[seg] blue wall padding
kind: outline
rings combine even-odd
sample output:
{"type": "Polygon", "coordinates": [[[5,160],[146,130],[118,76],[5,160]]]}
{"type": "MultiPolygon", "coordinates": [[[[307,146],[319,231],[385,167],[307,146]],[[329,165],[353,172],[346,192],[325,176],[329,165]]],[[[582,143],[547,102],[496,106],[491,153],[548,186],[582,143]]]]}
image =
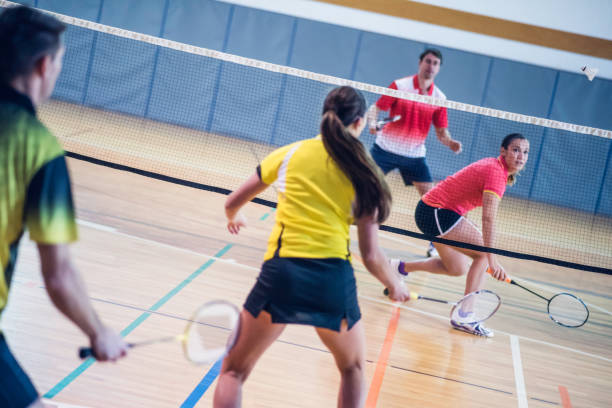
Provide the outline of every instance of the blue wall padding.
{"type": "MultiPolygon", "coordinates": [[[[486,56],[434,45],[430,47],[437,48],[442,52],[443,58],[443,62],[440,72],[436,78],[435,83],[450,100],[459,101],[470,104],[481,105],[491,58],[486,56]]],[[[416,73],[416,64],[414,70],[416,73]]]]}
{"type": "Polygon", "coordinates": [[[537,200],[591,212],[595,210],[599,191],[602,185],[609,145],[609,140],[564,131],[549,129],[542,150],[540,162],[535,180],[532,198],[537,200]]]}
{"type": "Polygon", "coordinates": [[[612,217],[612,148],[612,140],[608,140],[608,156],[606,170],[606,174],[600,192],[597,211],[598,214],[605,214],[612,217]]]}
{"type": "Polygon", "coordinates": [[[352,70],[354,58],[357,47],[359,32],[353,29],[298,18],[297,28],[290,65],[294,67],[323,74],[345,78],[349,78],[352,70]]]}
{"type": "MultiPolygon", "coordinates": [[[[67,48],[64,67],[53,96],[57,98],[198,129],[280,145],[317,135],[324,97],[335,86],[262,71],[69,26],[65,36],[67,48]]],[[[417,73],[419,55],[429,44],[208,0],[39,0],[23,2],[54,11],[138,32],[279,64],[387,87],[393,80],[417,73]]],[[[612,142],[607,139],[549,129],[449,110],[449,131],[464,144],[464,153],[456,155],[438,142],[432,129],[427,140],[428,160],[435,179],[441,179],[479,158],[498,155],[501,139],[508,133],[521,132],[531,140],[530,159],[516,186],[508,190],[508,194],[612,216],[612,142]]],[[[597,78],[590,83],[582,73],[569,73],[432,45],[443,52],[444,62],[436,83],[450,100],[605,129],[612,129],[612,81],[597,78]]],[[[365,131],[361,139],[369,149],[375,137],[365,131]]],[[[365,93],[369,107],[379,96],[365,93]]]]}
{"type": "Polygon", "coordinates": [[[100,33],[94,49],[94,60],[89,81],[85,103],[101,108],[136,115],[144,115],[150,88],[155,58],[155,46],[149,44],[100,33]]]}
{"type": "Polygon", "coordinates": [[[145,1],[137,0],[104,0],[100,23],[154,36],[159,36],[162,23],[166,0],[149,0],[145,1]]]}
{"type": "Polygon", "coordinates": [[[314,83],[308,80],[289,76],[286,80],[285,90],[282,96],[279,113],[276,125],[276,130],[272,137],[271,143],[277,145],[283,145],[300,139],[313,137],[319,133],[319,127],[322,111],[324,98],[335,86],[322,83],[314,83]]]}
{"type": "Polygon", "coordinates": [[[292,32],[295,18],[279,14],[261,11],[244,7],[235,7],[231,29],[228,40],[226,52],[281,65],[286,65],[292,38],[292,32]]]}
{"type": "Polygon", "coordinates": [[[484,105],[492,108],[539,117],[546,117],[552,96],[556,71],[546,68],[506,60],[496,59],[492,65],[488,88],[485,93],[484,105]]]}
{"type": "Polygon", "coordinates": [[[559,83],[551,115],[551,119],[587,126],[611,130],[612,128],[612,81],[596,78],[590,83],[586,76],[560,72],[559,83]]]}
{"type": "Polygon", "coordinates": [[[281,80],[282,75],[266,71],[250,69],[240,65],[229,63],[224,63],[220,80],[219,89],[211,129],[212,133],[236,136],[259,141],[265,143],[270,143],[278,107],[278,103],[281,93],[281,80]],[[259,92],[249,92],[245,90],[257,88],[259,92]]]}
{"type": "Polygon", "coordinates": [[[102,0],[38,0],[36,6],[42,9],[52,11],[57,13],[64,14],[91,21],[97,21],[100,5],[102,0]]]}
{"type": "Polygon", "coordinates": [[[232,6],[226,3],[214,1],[190,0],[169,0],[168,10],[166,20],[163,38],[209,49],[222,50],[226,33],[228,19],[232,6]]]}
{"type": "Polygon", "coordinates": [[[68,26],[64,35],[66,47],[62,72],[57,81],[54,93],[54,97],[64,100],[77,103],[81,103],[83,100],[87,76],[95,33],[93,31],[74,26],[68,26]]]}
{"type": "Polygon", "coordinates": [[[215,82],[221,65],[221,61],[164,48],[159,51],[158,63],[150,99],[148,117],[157,120],[181,125],[198,129],[205,130],[212,104],[213,91],[215,87],[215,82]]]}
{"type": "MultiPolygon", "coordinates": [[[[448,113],[449,131],[454,139],[459,140],[463,146],[463,152],[459,154],[455,154],[447,147],[440,143],[432,126],[426,141],[427,155],[427,160],[433,176],[435,180],[440,180],[471,163],[470,156],[470,146],[472,146],[474,137],[474,130],[477,118],[475,115],[449,109],[448,113]]],[[[483,151],[478,147],[478,153],[483,151]]]]}
{"type": "Polygon", "coordinates": [[[424,49],[424,45],[418,42],[371,33],[365,32],[362,37],[354,78],[354,80],[385,87],[389,86],[393,80],[414,74],[418,68],[418,57],[424,49]]]}

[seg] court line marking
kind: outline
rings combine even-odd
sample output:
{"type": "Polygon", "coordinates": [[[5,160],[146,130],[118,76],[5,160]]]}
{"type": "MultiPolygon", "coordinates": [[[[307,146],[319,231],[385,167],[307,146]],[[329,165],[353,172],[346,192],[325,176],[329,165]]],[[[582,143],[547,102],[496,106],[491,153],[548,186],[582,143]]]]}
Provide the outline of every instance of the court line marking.
{"type": "Polygon", "coordinates": [[[572,408],[571,402],[569,396],[569,394],[566,387],[560,385],[559,387],[558,385],[559,392],[561,396],[562,406],[564,408],[572,408]]]}
{"type": "MultiPolygon", "coordinates": [[[[147,239],[121,232],[117,231],[112,232],[112,233],[135,239],[152,244],[193,254],[195,255],[207,257],[213,260],[241,267],[241,268],[259,271],[260,267],[254,267],[234,261],[230,261],[213,256],[174,246],[160,242],[147,239]]],[[[560,349],[593,358],[612,363],[612,359],[597,355],[581,351],[577,349],[571,348],[557,344],[516,335],[520,339],[560,349]]],[[[448,316],[445,316],[434,314],[402,305],[396,305],[399,307],[416,313],[435,318],[444,320],[448,320],[448,316]]],[[[366,300],[391,306],[396,306],[394,303],[359,294],[358,296],[366,300]]],[[[512,334],[496,329],[498,333],[509,336],[512,334]]]]}
{"type": "MultiPolygon", "coordinates": [[[[90,357],[81,364],[74,370],[61,380],[57,384],[44,394],[44,398],[52,398],[65,388],[96,361],[94,358],[90,357]]],[[[149,309],[156,310],[162,306],[176,294],[197,277],[206,269],[216,261],[211,257],[208,261],[199,267],[196,271],[191,274],[173,289],[167,293],[149,309]]],[[[152,314],[145,311],[136,319],[120,332],[121,337],[125,337],[152,314]]],[[[234,244],[228,244],[218,252],[214,257],[219,257],[226,253],[234,244]]]]}
{"type": "MultiPolygon", "coordinates": [[[[420,246],[401,238],[387,235],[379,232],[379,237],[407,245],[420,250],[424,250],[427,248],[424,246],[420,246]]],[[[526,282],[541,290],[547,291],[551,293],[558,293],[558,290],[548,288],[540,284],[534,282],[528,279],[513,277],[514,280],[526,282]]],[[[591,307],[607,314],[612,315],[612,311],[608,311],[608,310],[599,306],[589,303],[585,302],[589,308],[591,307]]],[[[581,292],[579,290],[569,288],[567,289],[572,291],[581,292]]],[[[356,228],[356,226],[351,226],[351,228],[356,228]]]]}
{"type": "Polygon", "coordinates": [[[510,335],[510,341],[512,353],[513,364],[517,396],[518,408],[527,408],[528,406],[527,397],[524,378],[521,358],[520,353],[519,339],[514,335],[510,335]]]}
{"type": "Polygon", "coordinates": [[[400,315],[400,308],[396,307],[393,311],[388,325],[386,334],[376,365],[375,371],[371,381],[366,400],[366,408],[376,408],[377,403],[385,372],[388,365],[388,361],[397,329],[400,315]]]}
{"type": "Polygon", "coordinates": [[[45,408],[89,408],[89,407],[78,405],[70,404],[66,404],[58,402],[53,401],[45,398],[41,398],[41,401],[45,404],[45,408]]]}
{"type": "MultiPolygon", "coordinates": [[[[415,244],[405,239],[404,239],[390,235],[381,231],[379,231],[379,237],[387,239],[396,242],[424,251],[428,248],[427,247],[426,245],[421,245],[415,244]]],[[[349,226],[351,229],[355,230],[358,228],[354,225],[349,226]]]]}
{"type": "MultiPolygon", "coordinates": [[[[528,341],[560,349],[596,359],[597,359],[612,363],[612,359],[571,348],[557,344],[531,338],[518,335],[516,335],[517,338],[528,341]]],[[[405,309],[423,315],[441,320],[448,321],[448,316],[439,315],[410,307],[401,304],[397,305],[392,302],[371,297],[364,295],[357,295],[361,298],[373,302],[405,309]]],[[[512,334],[501,330],[495,329],[496,332],[504,335],[511,336],[512,334]]]]}

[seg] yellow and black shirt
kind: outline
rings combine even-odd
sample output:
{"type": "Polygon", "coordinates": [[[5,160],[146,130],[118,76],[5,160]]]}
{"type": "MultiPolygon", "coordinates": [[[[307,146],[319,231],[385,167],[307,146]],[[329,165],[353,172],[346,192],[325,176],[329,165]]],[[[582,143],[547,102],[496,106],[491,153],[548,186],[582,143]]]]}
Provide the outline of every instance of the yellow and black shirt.
{"type": "Polygon", "coordinates": [[[353,223],[352,206],[355,196],[355,191],[350,181],[327,153],[320,136],[297,142],[277,149],[264,159],[258,168],[260,179],[267,184],[276,183],[278,194],[278,205],[276,215],[276,222],[268,242],[268,246],[264,259],[267,260],[275,256],[284,257],[313,258],[338,258],[349,259],[349,226],[353,223]]]}
{"type": "Polygon", "coordinates": [[[70,182],[65,160],[64,151],[57,140],[37,118],[34,108],[29,98],[9,87],[0,85],[0,273],[0,313],[5,308],[17,254],[18,245],[25,228],[29,231],[30,238],[37,243],[52,244],[73,242],[77,239],[77,231],[70,182]]]}

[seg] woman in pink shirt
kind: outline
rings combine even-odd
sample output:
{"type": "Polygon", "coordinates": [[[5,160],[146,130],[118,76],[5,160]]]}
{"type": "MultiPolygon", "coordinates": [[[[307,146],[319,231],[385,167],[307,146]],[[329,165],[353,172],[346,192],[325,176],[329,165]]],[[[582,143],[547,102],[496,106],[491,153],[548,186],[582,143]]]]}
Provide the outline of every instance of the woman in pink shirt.
{"type": "MultiPolygon", "coordinates": [[[[485,158],[471,164],[442,181],[421,198],[415,212],[415,219],[418,227],[423,233],[451,240],[489,247],[494,247],[496,231],[495,220],[498,206],[507,186],[514,184],[518,172],[523,169],[528,157],[529,149],[529,141],[519,133],[508,134],[503,140],[499,157],[485,158]],[[482,232],[469,220],[463,216],[473,209],[482,206],[482,232]]],[[[396,266],[399,273],[404,276],[413,271],[426,271],[432,273],[459,276],[467,274],[465,293],[470,293],[483,287],[485,280],[487,267],[491,269],[495,278],[503,280],[507,277],[503,268],[498,262],[495,254],[482,252],[438,243],[434,244],[440,256],[418,261],[406,262],[391,260],[392,266],[396,266]]],[[[450,320],[454,328],[474,334],[489,337],[493,337],[493,332],[480,324],[468,325],[450,320]]]]}

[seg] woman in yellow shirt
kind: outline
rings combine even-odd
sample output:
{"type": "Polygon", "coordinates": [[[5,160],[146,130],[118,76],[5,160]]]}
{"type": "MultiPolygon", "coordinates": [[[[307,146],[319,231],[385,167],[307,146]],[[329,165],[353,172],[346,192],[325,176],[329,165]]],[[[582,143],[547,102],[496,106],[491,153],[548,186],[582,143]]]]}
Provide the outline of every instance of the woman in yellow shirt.
{"type": "Polygon", "coordinates": [[[225,205],[229,232],[236,234],[247,224],[239,209],[275,181],[278,191],[278,203],[275,225],[269,239],[262,269],[255,285],[248,296],[241,314],[242,327],[236,343],[224,361],[214,397],[215,407],[240,406],[241,387],[260,356],[282,332],[286,324],[305,324],[314,326],[320,338],[334,356],[341,375],[338,406],[355,407],[363,405],[365,394],[363,370],[365,339],[357,297],[356,284],[350,260],[349,226],[355,221],[358,228],[359,246],[366,268],[388,288],[392,299],[398,301],[409,300],[409,295],[396,274],[392,273],[386,258],[378,246],[377,236],[379,225],[389,216],[391,201],[390,192],[382,174],[358,139],[365,125],[365,98],[351,87],[339,87],[329,93],[324,102],[321,135],[279,148],[264,159],[255,173],[237,190],[229,196],[225,205]]]}

